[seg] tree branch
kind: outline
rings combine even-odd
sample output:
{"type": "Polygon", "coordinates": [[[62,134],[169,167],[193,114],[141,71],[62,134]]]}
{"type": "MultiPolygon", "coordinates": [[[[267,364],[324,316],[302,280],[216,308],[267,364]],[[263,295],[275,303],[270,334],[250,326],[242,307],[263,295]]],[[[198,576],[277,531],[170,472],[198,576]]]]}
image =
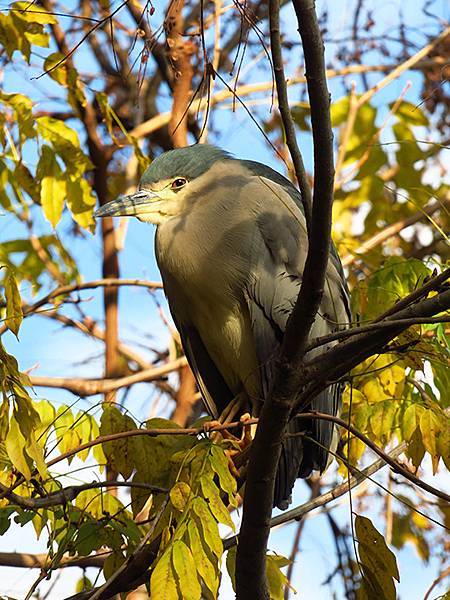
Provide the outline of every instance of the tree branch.
{"type": "Polygon", "coordinates": [[[54,377],[28,376],[33,386],[65,389],[81,397],[86,397],[98,394],[105,394],[113,392],[121,388],[130,386],[136,383],[155,381],[166,375],[187,365],[187,361],[185,357],[181,357],[164,365],[143,370],[121,378],[115,379],[92,379],[72,378],[54,377]]]}
{"type": "MultiPolygon", "coordinates": [[[[279,526],[295,520],[299,520],[312,511],[323,506],[336,499],[346,494],[350,490],[359,485],[368,478],[385,466],[386,466],[385,458],[377,460],[366,468],[351,477],[349,481],[345,481],[317,497],[310,500],[302,504],[271,519],[270,524],[271,528],[279,526]]],[[[407,444],[403,442],[387,454],[391,459],[395,459],[406,450],[407,444]]],[[[224,551],[238,543],[239,535],[224,539],[224,551]]]]}
{"type": "Polygon", "coordinates": [[[293,310],[289,318],[271,391],[264,402],[254,441],[250,452],[242,520],[236,565],[236,587],[238,600],[243,600],[251,597],[257,600],[269,600],[266,580],[266,551],[270,525],[275,477],[282,444],[282,437],[288,423],[296,394],[296,385],[303,374],[300,364],[314,319],[322,298],[331,240],[331,215],[333,192],[333,152],[331,122],[329,112],[329,96],[326,84],[323,45],[313,2],[306,0],[293,0],[304,50],[307,83],[310,100],[314,147],[314,186],[311,229],[308,251],[300,292],[293,310]]]}
{"type": "Polygon", "coordinates": [[[278,105],[284,129],[286,139],[286,143],[289,149],[300,190],[308,231],[310,233],[311,225],[312,202],[311,191],[302,157],[297,143],[295,125],[291,114],[284,71],[281,47],[279,10],[280,12],[279,0],[269,0],[269,7],[271,52],[277,92],[278,105]]]}
{"type": "MultiPolygon", "coordinates": [[[[210,109],[214,106],[226,100],[232,100],[235,95],[241,98],[253,94],[260,92],[264,92],[272,89],[273,85],[272,81],[265,81],[256,83],[242,85],[231,91],[227,89],[221,90],[215,93],[210,99],[210,109]]],[[[356,74],[370,72],[392,72],[399,64],[376,65],[353,65],[344,67],[340,69],[327,69],[326,72],[327,79],[356,74]]],[[[171,115],[170,111],[158,114],[137,126],[129,132],[133,137],[138,138],[145,137],[163,127],[169,123],[171,115]]],[[[409,69],[425,70],[433,67],[437,65],[445,65],[445,60],[440,61],[436,59],[421,60],[411,65],[409,69]]],[[[294,76],[288,78],[286,85],[291,86],[306,83],[306,76],[294,76]]],[[[202,99],[197,101],[193,101],[188,112],[193,115],[202,110],[202,99]]]]}
{"type": "MultiPolygon", "coordinates": [[[[36,302],[31,305],[24,307],[23,313],[24,317],[34,313],[40,308],[60,296],[66,295],[76,291],[91,289],[102,287],[106,288],[110,287],[131,286],[144,287],[152,290],[163,289],[162,283],[143,280],[112,278],[105,278],[89,282],[71,284],[58,287],[36,302]]],[[[4,325],[0,329],[0,335],[4,333],[7,329],[4,325]]]]}
{"type": "MultiPolygon", "coordinates": [[[[49,558],[48,554],[14,553],[4,552],[0,552],[0,565],[5,566],[21,568],[36,568],[45,569],[49,567],[49,558]]],[[[105,552],[101,554],[76,558],[72,558],[68,556],[61,559],[58,564],[58,568],[75,567],[85,568],[92,567],[102,568],[106,559],[111,553],[105,552]]]]}
{"type": "Polygon", "coordinates": [[[144,483],[135,482],[113,481],[96,481],[89,483],[67,487],[39,498],[19,496],[2,483],[0,483],[0,489],[5,498],[9,499],[11,504],[17,505],[21,508],[31,510],[36,510],[66,504],[72,501],[83,491],[105,487],[118,487],[139,488],[148,490],[153,493],[166,493],[169,491],[164,488],[144,483]]]}
{"type": "Polygon", "coordinates": [[[450,201],[450,195],[441,202],[433,202],[417,212],[386,227],[365,241],[350,254],[344,256],[341,262],[343,266],[348,266],[352,264],[368,251],[380,245],[388,239],[396,235],[406,228],[422,220],[424,216],[430,216],[445,207],[450,201]]]}

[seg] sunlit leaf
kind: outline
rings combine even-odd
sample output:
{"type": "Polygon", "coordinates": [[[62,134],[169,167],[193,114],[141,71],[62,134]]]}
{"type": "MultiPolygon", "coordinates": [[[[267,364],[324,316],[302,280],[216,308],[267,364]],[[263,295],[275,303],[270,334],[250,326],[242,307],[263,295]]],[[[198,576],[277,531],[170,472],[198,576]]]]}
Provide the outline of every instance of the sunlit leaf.
{"type": "Polygon", "coordinates": [[[180,481],[175,484],[170,491],[170,499],[174,507],[182,513],[185,508],[187,503],[192,493],[191,489],[187,483],[180,481]]]}
{"type": "Polygon", "coordinates": [[[201,594],[201,588],[196,573],[197,569],[194,559],[190,550],[182,540],[176,540],[173,542],[172,555],[173,566],[177,576],[179,589],[184,600],[200,600],[201,594]]]}
{"type": "Polygon", "coordinates": [[[9,269],[4,281],[6,302],[6,325],[17,337],[18,335],[20,326],[23,319],[22,302],[16,279],[13,273],[9,269]]]}
{"type": "Polygon", "coordinates": [[[158,598],[170,600],[179,600],[179,595],[176,583],[175,574],[173,570],[172,561],[172,553],[170,547],[161,557],[158,561],[152,573],[150,580],[150,593],[152,598],[158,598]]]}

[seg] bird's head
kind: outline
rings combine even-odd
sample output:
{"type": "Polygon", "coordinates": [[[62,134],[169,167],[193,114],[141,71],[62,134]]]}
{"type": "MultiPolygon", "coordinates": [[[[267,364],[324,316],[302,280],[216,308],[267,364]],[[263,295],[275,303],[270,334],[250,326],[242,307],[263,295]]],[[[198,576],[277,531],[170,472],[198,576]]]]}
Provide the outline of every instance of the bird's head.
{"type": "Polygon", "coordinates": [[[141,179],[138,190],[133,194],[122,196],[102,206],[94,213],[94,217],[119,216],[135,216],[141,221],[160,224],[181,212],[184,205],[184,201],[189,193],[190,183],[205,173],[218,161],[229,159],[230,157],[226,152],[216,147],[204,144],[171,150],[161,155],[154,160],[144,173],[141,179]]]}

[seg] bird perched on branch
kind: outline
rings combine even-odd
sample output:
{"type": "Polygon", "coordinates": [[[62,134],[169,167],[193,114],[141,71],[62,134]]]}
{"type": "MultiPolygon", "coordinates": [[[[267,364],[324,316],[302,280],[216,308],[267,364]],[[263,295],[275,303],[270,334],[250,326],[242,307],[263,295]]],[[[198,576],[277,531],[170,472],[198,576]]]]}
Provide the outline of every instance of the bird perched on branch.
{"type": "MultiPolygon", "coordinates": [[[[257,416],[270,388],[287,321],[298,295],[308,247],[306,224],[299,191],[283,176],[261,163],[236,159],[221,149],[208,145],[196,145],[166,152],[154,160],[143,176],[137,192],[110,202],[95,212],[95,216],[131,216],[157,225],[156,254],[171,312],[181,337],[183,347],[209,412],[216,419],[238,398],[240,411],[257,416]]],[[[289,425],[289,433],[303,432],[306,436],[290,436],[284,440],[275,485],[274,506],[286,508],[296,477],[308,477],[313,470],[323,471],[329,461],[328,449],[335,450],[338,436],[332,423],[318,420],[305,421],[293,418],[289,425]]],[[[347,326],[350,316],[347,287],[339,258],[333,246],[330,252],[324,295],[310,335],[314,338],[347,326]]],[[[310,401],[309,409],[336,415],[340,410],[342,386],[336,382],[310,401]]],[[[323,351],[323,347],[311,351],[307,356],[311,357],[323,351]]]]}

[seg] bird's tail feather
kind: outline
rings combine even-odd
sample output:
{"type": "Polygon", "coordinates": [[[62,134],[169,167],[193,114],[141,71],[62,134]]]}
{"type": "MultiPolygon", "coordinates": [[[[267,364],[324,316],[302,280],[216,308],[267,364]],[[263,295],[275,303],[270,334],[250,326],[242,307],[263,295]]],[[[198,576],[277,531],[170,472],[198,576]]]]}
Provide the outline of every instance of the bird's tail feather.
{"type": "MultiPolygon", "coordinates": [[[[325,470],[332,459],[338,441],[338,431],[332,422],[316,419],[302,419],[294,418],[289,423],[283,444],[276,477],[273,506],[284,509],[289,505],[292,490],[297,478],[308,478],[313,470],[321,472],[325,470]],[[327,450],[331,449],[331,453],[327,450]]],[[[339,413],[342,388],[341,384],[334,384],[319,394],[311,403],[311,409],[317,411],[335,415],[339,413]]]]}

